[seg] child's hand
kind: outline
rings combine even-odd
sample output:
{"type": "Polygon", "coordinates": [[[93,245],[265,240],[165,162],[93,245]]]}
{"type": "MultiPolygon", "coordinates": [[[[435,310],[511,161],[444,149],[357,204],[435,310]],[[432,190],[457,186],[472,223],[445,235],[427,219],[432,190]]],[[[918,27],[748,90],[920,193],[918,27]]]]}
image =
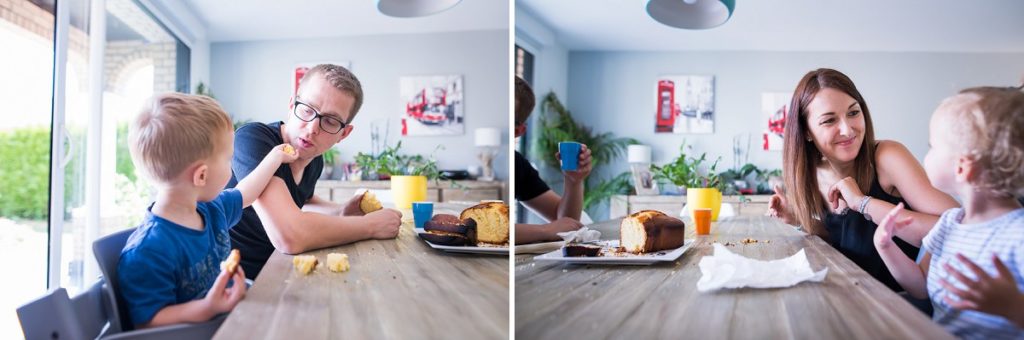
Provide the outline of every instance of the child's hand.
{"type": "Polygon", "coordinates": [[[207,293],[204,299],[213,316],[232,310],[243,298],[247,290],[243,268],[239,266],[233,276],[223,269],[213,285],[207,293]],[[232,286],[228,289],[227,284],[229,280],[234,282],[232,286]]]}
{"type": "Polygon", "coordinates": [[[959,289],[944,278],[940,279],[940,284],[948,290],[949,294],[943,297],[944,301],[953,308],[977,311],[1002,316],[1012,320],[1024,305],[1024,293],[1019,291],[1013,275],[997,256],[993,253],[992,260],[997,272],[995,276],[990,276],[984,270],[962,255],[957,253],[957,259],[975,275],[978,280],[972,280],[954,268],[949,263],[943,264],[946,271],[962,283],[966,290],[959,289]],[[955,295],[957,300],[952,299],[950,295],[955,295]]]}
{"type": "Polygon", "coordinates": [[[292,145],[285,143],[275,147],[268,156],[276,157],[280,160],[282,164],[290,163],[298,159],[298,153],[292,145]]]}
{"type": "Polygon", "coordinates": [[[874,235],[874,243],[877,249],[885,249],[889,247],[894,243],[892,239],[895,234],[895,230],[909,225],[913,221],[912,217],[899,218],[899,214],[903,211],[903,203],[899,203],[886,215],[878,225],[874,235]]]}

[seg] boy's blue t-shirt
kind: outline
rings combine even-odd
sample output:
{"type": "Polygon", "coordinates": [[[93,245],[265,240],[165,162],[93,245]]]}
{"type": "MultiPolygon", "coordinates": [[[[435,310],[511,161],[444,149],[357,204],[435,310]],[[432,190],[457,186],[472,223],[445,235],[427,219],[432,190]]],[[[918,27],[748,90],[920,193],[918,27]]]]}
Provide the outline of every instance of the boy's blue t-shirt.
{"type": "Polygon", "coordinates": [[[148,210],[144,220],[129,238],[122,252],[118,268],[118,277],[121,293],[127,304],[132,321],[136,326],[150,322],[159,310],[169,305],[179,304],[204,297],[220,273],[220,262],[227,258],[231,245],[228,229],[239,222],[242,211],[242,194],[235,189],[226,189],[211,202],[198,202],[197,211],[205,222],[203,231],[193,230],[157,216],[148,210]]]}

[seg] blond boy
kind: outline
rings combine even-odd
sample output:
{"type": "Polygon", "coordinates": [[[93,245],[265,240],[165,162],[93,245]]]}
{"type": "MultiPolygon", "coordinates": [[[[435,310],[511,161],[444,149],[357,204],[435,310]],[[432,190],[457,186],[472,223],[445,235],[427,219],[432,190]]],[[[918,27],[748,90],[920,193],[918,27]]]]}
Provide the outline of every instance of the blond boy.
{"type": "Polygon", "coordinates": [[[230,177],[234,135],[230,118],[213,99],[203,96],[169,93],[156,96],[149,101],[131,125],[129,139],[133,162],[149,179],[157,191],[155,201],[148,210],[143,221],[130,237],[121,254],[118,271],[121,293],[127,303],[132,323],[137,329],[186,322],[201,322],[232,309],[244,296],[246,289],[244,271],[239,269],[232,273],[221,269],[219,263],[228,256],[231,247],[228,229],[237,223],[244,208],[249,206],[264,189],[273,173],[281,164],[294,161],[297,156],[286,144],[279,145],[262,162],[259,167],[232,189],[223,190],[230,177]]]}
{"type": "Polygon", "coordinates": [[[986,87],[968,89],[943,101],[933,115],[930,124],[930,149],[925,159],[925,168],[932,185],[945,192],[959,196],[964,207],[947,210],[922,242],[925,253],[919,263],[915,263],[893,246],[892,237],[896,230],[908,224],[910,218],[899,218],[902,204],[893,209],[877,228],[874,241],[882,258],[900,284],[912,295],[918,298],[930,297],[934,308],[933,319],[957,337],[983,339],[1022,338],[1024,333],[1024,228],[1024,209],[1016,199],[1024,189],[1024,95],[1019,88],[999,88],[986,87]]]}

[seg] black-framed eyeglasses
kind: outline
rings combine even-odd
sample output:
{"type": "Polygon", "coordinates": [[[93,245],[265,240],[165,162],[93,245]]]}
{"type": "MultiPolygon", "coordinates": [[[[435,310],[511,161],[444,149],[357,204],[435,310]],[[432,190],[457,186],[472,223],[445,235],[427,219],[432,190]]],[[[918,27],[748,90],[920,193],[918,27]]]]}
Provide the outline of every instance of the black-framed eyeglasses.
{"type": "Polygon", "coordinates": [[[293,113],[299,119],[306,122],[311,122],[320,117],[319,125],[322,131],[332,134],[336,134],[346,127],[347,123],[335,117],[322,114],[311,106],[298,100],[295,100],[293,113]]]}

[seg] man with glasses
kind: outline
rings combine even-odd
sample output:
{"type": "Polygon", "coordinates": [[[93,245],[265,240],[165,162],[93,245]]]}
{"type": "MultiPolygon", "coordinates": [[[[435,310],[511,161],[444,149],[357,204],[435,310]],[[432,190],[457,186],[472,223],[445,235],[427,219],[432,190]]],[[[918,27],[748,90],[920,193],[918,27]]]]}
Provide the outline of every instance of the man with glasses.
{"type": "Polygon", "coordinates": [[[292,144],[299,155],[296,161],[281,166],[256,202],[244,211],[240,222],[230,230],[232,246],[240,250],[242,257],[241,264],[248,278],[254,279],[275,249],[290,254],[368,239],[388,239],[398,236],[401,213],[392,209],[383,209],[364,215],[358,205],[361,196],[356,196],[344,205],[335,204],[314,194],[315,186],[324,166],[321,155],[350,134],[353,128],[351,123],[362,103],[363,95],[359,80],[348,70],[338,65],[322,64],[311,69],[300,81],[296,96],[292,99],[286,122],[246,124],[236,131],[235,150],[232,161],[233,176],[227,187],[234,187],[239,179],[248,175],[274,146],[284,143],[292,144]]]}

